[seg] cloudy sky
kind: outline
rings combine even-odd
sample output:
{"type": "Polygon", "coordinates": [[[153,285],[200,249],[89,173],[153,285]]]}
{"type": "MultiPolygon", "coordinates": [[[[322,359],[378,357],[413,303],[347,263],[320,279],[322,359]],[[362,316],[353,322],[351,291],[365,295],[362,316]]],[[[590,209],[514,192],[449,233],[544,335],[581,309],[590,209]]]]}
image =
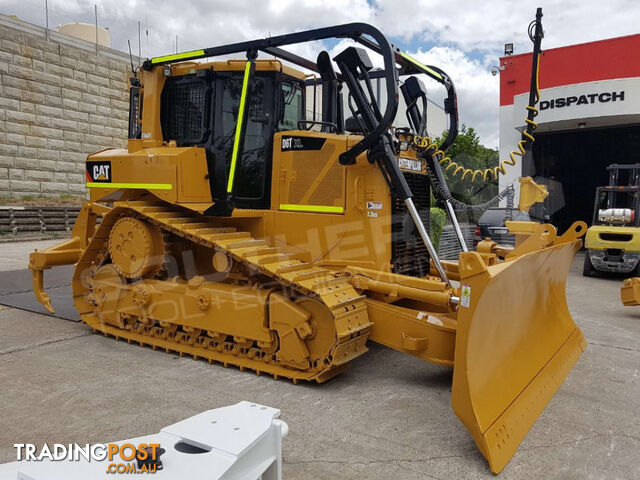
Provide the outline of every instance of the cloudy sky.
{"type": "MultiPolygon", "coordinates": [[[[515,43],[515,53],[528,52],[532,46],[525,33],[538,5],[543,7],[545,32],[544,49],[640,32],[640,2],[636,0],[540,0],[533,2],[526,0],[493,0],[486,2],[467,0],[231,0],[130,0],[85,1],[81,0],[48,0],[50,27],[74,21],[94,22],[94,3],[98,6],[98,23],[111,31],[112,47],[126,51],[129,38],[135,55],[138,49],[137,22],[142,24],[142,56],[152,56],[174,52],[177,34],[179,51],[183,51],[307,29],[356,21],[368,22],[378,27],[397,45],[423,62],[439,66],[449,73],[457,87],[461,121],[477,129],[485,146],[498,147],[498,99],[499,77],[492,76],[490,72],[507,42],[515,43]]],[[[18,15],[21,19],[45,25],[44,0],[0,0],[0,13],[18,15]]],[[[435,98],[442,98],[436,86],[429,86],[435,98]]]]}

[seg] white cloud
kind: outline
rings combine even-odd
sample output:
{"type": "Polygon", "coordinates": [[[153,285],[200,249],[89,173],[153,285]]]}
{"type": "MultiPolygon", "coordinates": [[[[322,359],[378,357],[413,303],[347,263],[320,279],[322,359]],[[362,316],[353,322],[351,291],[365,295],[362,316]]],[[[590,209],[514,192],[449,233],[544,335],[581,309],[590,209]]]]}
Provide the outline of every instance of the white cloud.
{"type": "MultiPolygon", "coordinates": [[[[532,46],[525,32],[539,4],[544,8],[543,22],[546,33],[542,48],[548,48],[637,33],[640,4],[635,0],[540,0],[532,1],[494,0],[490,2],[438,0],[267,0],[261,1],[247,0],[97,0],[100,25],[110,27],[113,48],[127,50],[127,39],[131,40],[132,48],[137,53],[137,20],[143,24],[142,55],[152,56],[171,52],[177,34],[180,51],[356,21],[372,23],[386,34],[414,45],[423,42],[438,45],[432,49],[422,48],[412,53],[422,61],[442,67],[452,78],[458,90],[460,119],[478,130],[483,144],[497,147],[499,78],[490,76],[490,67],[496,63],[505,43],[514,42],[516,53],[529,51],[532,46]],[[144,31],[148,20],[149,29],[148,46],[144,31]]],[[[50,22],[54,28],[59,23],[78,21],[93,23],[93,3],[85,0],[49,0],[50,22]]],[[[44,6],[37,0],[0,0],[0,11],[42,25],[44,21],[44,6]]],[[[318,51],[312,46],[294,47],[298,53],[314,58],[318,51]]],[[[441,89],[432,85],[428,90],[437,98],[441,89]]]]}
{"type": "MultiPolygon", "coordinates": [[[[453,81],[457,91],[460,121],[470,127],[474,127],[485,145],[497,148],[499,135],[497,122],[498,94],[498,77],[492,76],[487,63],[471,59],[461,50],[451,47],[434,47],[427,51],[407,52],[412,56],[426,64],[436,65],[443,69],[453,81]]],[[[430,81],[427,85],[430,97],[441,102],[446,93],[441,85],[434,81],[430,81]]]]}
{"type": "Polygon", "coordinates": [[[544,41],[545,48],[554,47],[637,33],[640,4],[635,0],[610,0],[606,2],[595,0],[528,0],[516,2],[512,0],[493,0],[489,2],[438,0],[376,0],[377,18],[387,34],[406,38],[432,40],[456,46],[465,52],[476,50],[500,53],[504,43],[515,42],[516,53],[529,51],[530,47],[526,29],[535,14],[536,7],[541,6],[543,10],[543,22],[547,36],[544,41]]]}

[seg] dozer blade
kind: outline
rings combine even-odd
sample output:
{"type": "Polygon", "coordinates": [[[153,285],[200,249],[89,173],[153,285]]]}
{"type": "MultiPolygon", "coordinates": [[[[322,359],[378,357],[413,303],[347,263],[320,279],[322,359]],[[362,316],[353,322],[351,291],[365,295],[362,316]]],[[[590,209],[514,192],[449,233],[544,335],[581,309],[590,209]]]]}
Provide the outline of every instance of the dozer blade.
{"type": "Polygon", "coordinates": [[[586,346],[584,337],[571,318],[566,302],[565,287],[570,264],[581,244],[580,239],[545,248],[487,268],[477,252],[462,253],[460,257],[461,291],[456,341],[452,395],[452,406],[456,414],[471,433],[478,447],[488,461],[492,472],[499,473],[509,461],[528,431],[564,380],[586,346]]]}

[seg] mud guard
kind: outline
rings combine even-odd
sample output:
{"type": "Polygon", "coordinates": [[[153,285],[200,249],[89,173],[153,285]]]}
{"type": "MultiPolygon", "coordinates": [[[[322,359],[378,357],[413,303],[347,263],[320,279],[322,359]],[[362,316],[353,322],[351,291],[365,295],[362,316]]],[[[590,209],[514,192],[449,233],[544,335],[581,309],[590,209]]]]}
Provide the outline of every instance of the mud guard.
{"type": "Polygon", "coordinates": [[[575,240],[558,244],[488,267],[477,252],[462,253],[460,257],[461,293],[456,341],[452,395],[453,410],[472,435],[479,449],[488,461],[492,472],[499,473],[509,461],[533,424],[558,389],[586,346],[584,337],[570,316],[565,295],[567,275],[572,261],[582,242],[575,240]]]}

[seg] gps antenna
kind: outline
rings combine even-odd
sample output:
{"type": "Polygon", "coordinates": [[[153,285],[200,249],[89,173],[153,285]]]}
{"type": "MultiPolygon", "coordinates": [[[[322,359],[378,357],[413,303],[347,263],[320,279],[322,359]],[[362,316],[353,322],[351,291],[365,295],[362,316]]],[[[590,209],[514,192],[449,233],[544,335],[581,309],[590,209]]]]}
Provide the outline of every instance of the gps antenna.
{"type": "Polygon", "coordinates": [[[130,82],[133,87],[141,85],[137,78],[137,72],[135,71],[132,54],[131,49],[130,41],[128,40],[127,39],[128,44],[130,59],[132,75],[134,75],[130,78],[130,82]]]}

